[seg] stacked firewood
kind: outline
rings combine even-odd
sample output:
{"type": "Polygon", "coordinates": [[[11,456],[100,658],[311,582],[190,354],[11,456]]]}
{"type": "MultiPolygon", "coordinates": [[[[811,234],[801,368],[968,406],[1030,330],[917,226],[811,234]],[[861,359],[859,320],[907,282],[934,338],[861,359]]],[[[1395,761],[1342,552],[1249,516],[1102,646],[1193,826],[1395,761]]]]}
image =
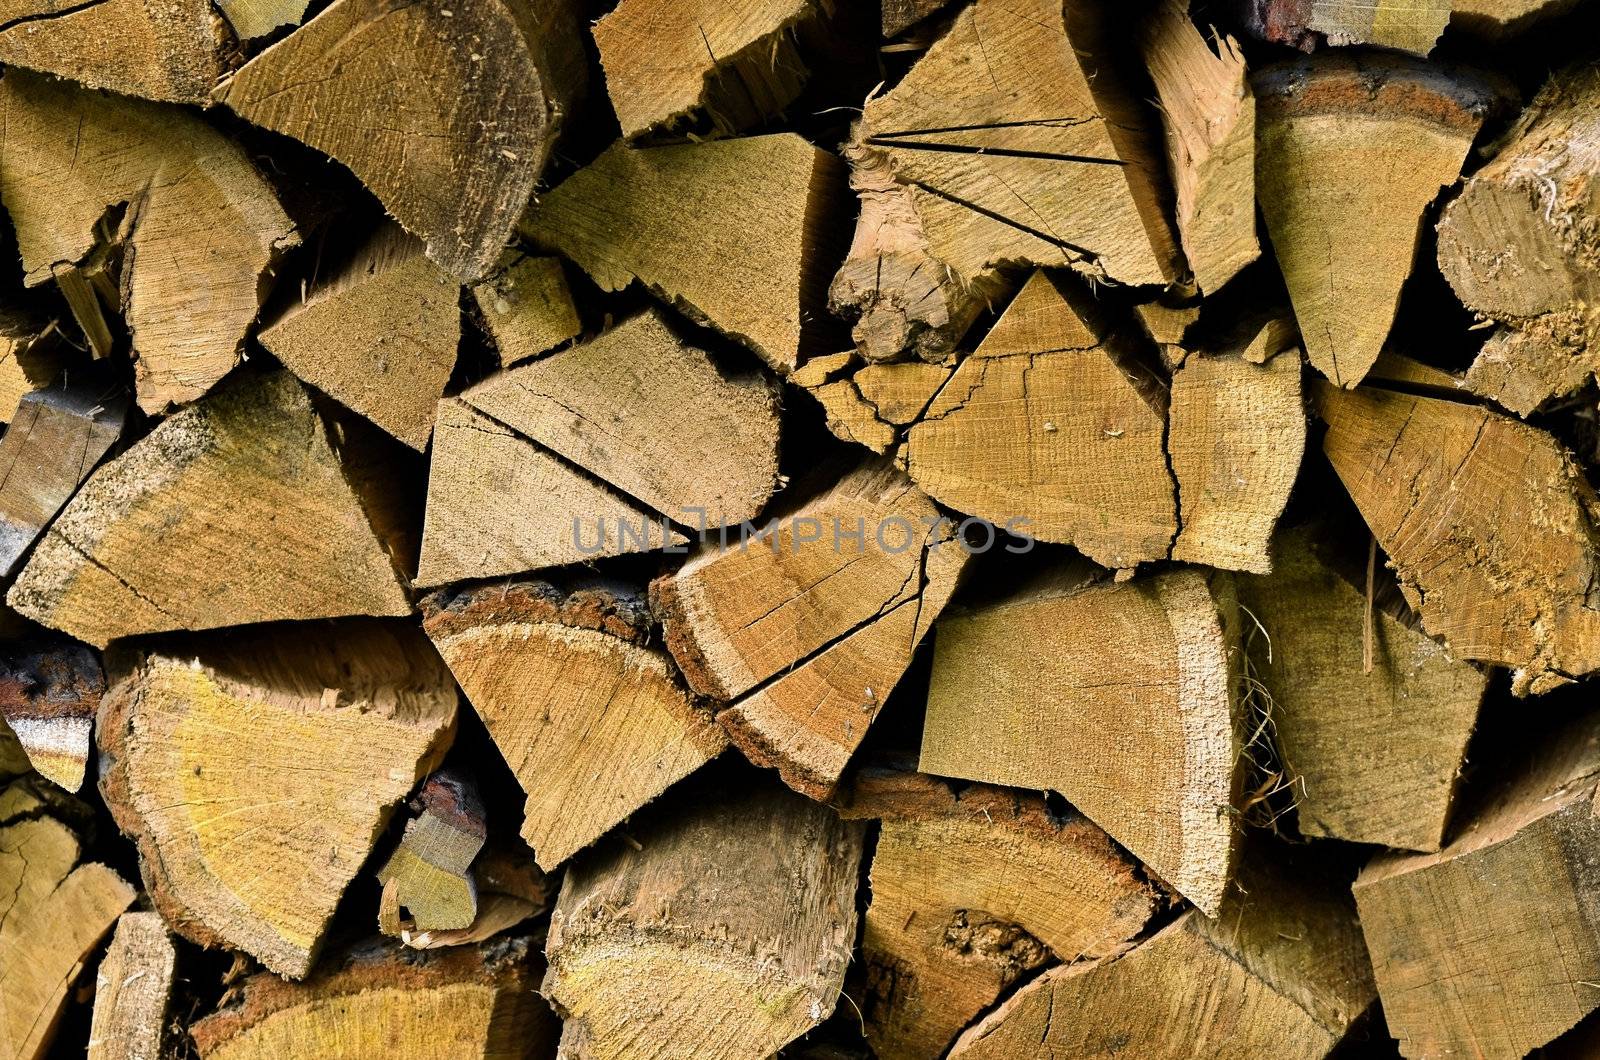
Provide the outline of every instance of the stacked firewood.
{"type": "Polygon", "coordinates": [[[881,0],[13,0],[0,35],[0,391],[0,1058],[138,1058],[1076,1058],[1600,1056],[1600,496],[1600,0],[881,0]]]}

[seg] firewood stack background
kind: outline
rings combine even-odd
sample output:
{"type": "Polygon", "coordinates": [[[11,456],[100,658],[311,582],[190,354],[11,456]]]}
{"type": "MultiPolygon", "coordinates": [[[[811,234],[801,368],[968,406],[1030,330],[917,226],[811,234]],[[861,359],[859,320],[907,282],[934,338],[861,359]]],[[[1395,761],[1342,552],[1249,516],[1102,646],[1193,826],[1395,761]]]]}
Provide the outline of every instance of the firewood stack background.
{"type": "Polygon", "coordinates": [[[0,814],[0,1058],[801,1058],[1596,1057],[1600,1043],[1600,498],[1600,0],[881,0],[12,0],[0,17],[0,814]]]}

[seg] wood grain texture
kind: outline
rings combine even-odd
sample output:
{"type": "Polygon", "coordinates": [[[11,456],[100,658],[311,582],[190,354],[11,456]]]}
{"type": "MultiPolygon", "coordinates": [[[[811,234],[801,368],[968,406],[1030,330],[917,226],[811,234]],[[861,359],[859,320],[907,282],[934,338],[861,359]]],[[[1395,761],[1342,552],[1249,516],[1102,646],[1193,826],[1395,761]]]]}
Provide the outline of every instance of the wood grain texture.
{"type": "Polygon", "coordinates": [[[158,913],[132,910],[120,916],[109,947],[97,971],[94,1005],[87,1052],[88,1060],[162,1060],[168,1009],[172,995],[177,954],[174,943],[158,913]]]}
{"type": "Polygon", "coordinates": [[[70,0],[9,0],[0,6],[0,63],[63,77],[90,87],[158,101],[205,105],[216,80],[225,71],[219,53],[223,40],[215,26],[210,5],[202,0],[104,0],[87,3],[70,0]]]}
{"type": "Polygon", "coordinates": [[[0,307],[0,422],[11,422],[24,395],[47,386],[56,381],[61,370],[70,360],[68,347],[62,338],[56,322],[22,309],[0,307]]]}
{"type": "Polygon", "coordinates": [[[216,99],[253,123],[299,140],[345,164],[378,198],[392,217],[424,242],[429,259],[462,281],[476,280],[493,267],[534,189],[565,113],[583,89],[585,74],[575,8],[566,0],[438,0],[396,6],[384,0],[336,0],[304,26],[254,58],[216,90],[216,99]]]}
{"type": "Polygon", "coordinates": [[[267,35],[280,26],[300,24],[312,0],[216,0],[216,6],[240,40],[253,40],[267,35]]]}
{"type": "Polygon", "coordinates": [[[448,671],[421,635],[405,625],[364,620],[333,626],[287,626],[249,634],[232,632],[177,642],[165,649],[114,655],[112,685],[103,702],[96,735],[102,759],[101,793],[120,826],[139,846],[142,874],[151,899],[173,930],[202,945],[242,949],[282,976],[301,978],[309,972],[338,901],[365,861],[396,804],[439,763],[454,736],[457,695],[448,671]]]}
{"type": "Polygon", "coordinates": [[[508,250],[502,257],[495,272],[470,289],[486,329],[495,346],[501,366],[510,367],[548,351],[580,335],[582,326],[559,258],[531,256],[508,250]]]}
{"type": "Polygon", "coordinates": [[[478,915],[478,893],[471,867],[488,838],[484,806],[474,783],[456,770],[443,770],[428,777],[411,803],[413,814],[407,821],[399,845],[376,874],[383,888],[378,926],[383,933],[409,939],[409,932],[460,931],[470,928],[478,915]],[[391,919],[384,914],[391,909],[397,914],[391,919]],[[402,908],[407,916],[404,924],[399,914],[402,908]]]}
{"type": "Polygon", "coordinates": [[[0,650],[0,716],[24,751],[33,770],[66,791],[76,792],[81,788],[89,755],[91,725],[105,689],[105,678],[98,655],[86,647],[66,640],[6,643],[0,650]]]}
{"type": "Polygon", "coordinates": [[[863,366],[855,354],[849,352],[813,358],[787,380],[806,391],[824,407],[828,429],[839,439],[859,444],[881,455],[897,445],[906,427],[920,418],[950,377],[953,367],[916,362],[874,363],[863,366]]]}
{"type": "Polygon", "coordinates": [[[919,769],[935,774],[1058,792],[1208,915],[1216,914],[1232,869],[1236,836],[1232,815],[1241,778],[1233,676],[1235,648],[1231,594],[1219,583],[1219,600],[1197,571],[1181,570],[1131,582],[1080,587],[1065,571],[1054,571],[997,604],[945,616],[937,634],[919,769]]]}

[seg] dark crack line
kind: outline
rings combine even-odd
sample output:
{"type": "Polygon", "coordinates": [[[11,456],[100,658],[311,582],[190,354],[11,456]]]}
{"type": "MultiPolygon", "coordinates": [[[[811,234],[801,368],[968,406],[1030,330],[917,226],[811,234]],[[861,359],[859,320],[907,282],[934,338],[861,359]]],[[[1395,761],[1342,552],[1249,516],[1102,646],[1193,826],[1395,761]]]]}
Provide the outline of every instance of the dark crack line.
{"type": "Polygon", "coordinates": [[[867,140],[867,145],[899,150],[912,150],[934,152],[970,154],[1114,166],[1126,166],[1126,162],[1119,159],[1045,151],[997,147],[974,146],[951,143],[938,143],[901,140],[889,140],[879,137],[873,137],[867,140]]]}

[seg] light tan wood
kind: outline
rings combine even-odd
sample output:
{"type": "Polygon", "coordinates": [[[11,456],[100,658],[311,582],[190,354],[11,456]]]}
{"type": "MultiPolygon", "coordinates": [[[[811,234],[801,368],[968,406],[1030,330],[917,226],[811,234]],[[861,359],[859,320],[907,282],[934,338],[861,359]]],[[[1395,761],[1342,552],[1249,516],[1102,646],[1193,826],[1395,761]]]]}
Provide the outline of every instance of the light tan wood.
{"type": "Polygon", "coordinates": [[[548,351],[581,334],[582,326],[559,258],[531,256],[508,250],[497,265],[497,271],[470,289],[485,326],[494,343],[501,366],[510,367],[548,351]]]}
{"type": "Polygon", "coordinates": [[[98,359],[109,356],[118,344],[108,317],[120,314],[123,299],[120,281],[121,247],[115,244],[118,229],[111,224],[109,216],[104,216],[96,226],[94,247],[82,261],[76,264],[55,263],[50,269],[58,288],[94,357],[98,359]]]}
{"type": "Polygon", "coordinates": [[[1399,577],[1401,590],[1427,630],[1459,657],[1514,667],[1513,690],[1522,695],[1547,691],[1600,667],[1600,613],[1589,605],[1589,587],[1597,575],[1600,507],[1574,460],[1552,436],[1487,409],[1447,400],[1371,390],[1343,393],[1323,384],[1312,395],[1328,428],[1322,447],[1399,577]]]}
{"type": "Polygon", "coordinates": [[[904,427],[919,419],[951,375],[952,367],[914,362],[874,363],[863,366],[852,352],[815,357],[790,376],[789,382],[805,390],[824,407],[829,430],[844,441],[856,442],[882,456],[897,444],[904,427]]]}
{"type": "Polygon", "coordinates": [[[176,643],[168,649],[114,656],[112,685],[103,702],[96,734],[102,758],[101,792],[122,830],[138,843],[143,879],[157,909],[175,931],[203,945],[242,949],[282,976],[303,977],[310,969],[339,899],[364,862],[397,803],[440,762],[454,735],[457,695],[448,671],[420,634],[401,624],[355,619],[340,625],[274,627],[257,633],[226,632],[176,643]]]}
{"type": "Polygon", "coordinates": [[[871,897],[862,944],[869,993],[862,1005],[868,1040],[883,1060],[908,1060],[942,1054],[955,1036],[1021,976],[1050,961],[1106,956],[1141,931],[1156,908],[1156,893],[1105,833],[1080,816],[1054,817],[1038,795],[974,784],[957,793],[946,782],[921,774],[870,769],[858,775],[843,814],[883,820],[871,867],[871,897]]]}
{"type": "Polygon", "coordinates": [[[659,297],[752,349],[779,373],[786,373],[828,339],[832,330],[824,304],[827,275],[835,258],[832,226],[843,205],[843,168],[837,158],[790,132],[639,150],[618,142],[590,164],[541,197],[522,226],[525,235],[568,256],[605,291],[619,291],[637,279],[659,297]]]}
{"type": "Polygon", "coordinates": [[[586,75],[575,7],[566,0],[453,0],[449,7],[427,4],[388,8],[382,0],[336,0],[305,25],[254,58],[217,89],[215,98],[252,123],[298,139],[345,164],[376,195],[390,215],[424,242],[428,258],[461,281],[475,281],[493,268],[533,190],[566,112],[583,90],[586,75]]]}
{"type": "Polygon", "coordinates": [[[1371,3],[1360,0],[1311,0],[1309,29],[1324,34],[1332,45],[1367,43],[1422,55],[1429,53],[1450,20],[1452,0],[1379,0],[1371,3]]]}
{"type": "Polygon", "coordinates": [[[216,0],[216,5],[236,35],[243,40],[253,40],[267,35],[280,26],[300,24],[312,0],[216,0]]]}
{"type": "Polygon", "coordinates": [[[1208,40],[1190,20],[1188,0],[1164,0],[1145,18],[1140,39],[1141,53],[1154,82],[1166,136],[1168,163],[1176,194],[1176,223],[1184,253],[1199,290],[1208,294],[1217,290],[1261,253],[1255,230],[1255,102],[1246,75],[1246,62],[1234,39],[1213,29],[1208,40]]]}
{"type": "Polygon", "coordinates": [[[358,494],[302,384],[286,373],[245,378],[161,422],[149,435],[94,473],[47,531],[8,594],[7,603],[30,618],[101,647],[115,637],[176,629],[205,629],[256,622],[366,614],[403,616],[411,611],[394,561],[374,528],[383,526],[358,494]]]}
{"type": "Polygon", "coordinates": [[[1367,43],[1426,56],[1433,50],[1446,27],[1497,42],[1525,31],[1544,19],[1555,17],[1577,6],[1578,0],[1333,0],[1263,0],[1252,5],[1246,19],[1254,24],[1252,30],[1265,38],[1309,51],[1320,43],[1339,46],[1367,43]]]}
{"type": "Polygon", "coordinates": [[[1495,99],[1489,85],[1477,78],[1395,54],[1351,55],[1327,53],[1274,65],[1256,74],[1252,83],[1258,100],[1257,189],[1262,211],[1290,295],[1311,364],[1339,386],[1353,387],[1366,375],[1390,331],[1402,285],[1411,272],[1423,213],[1444,187],[1456,181],[1472,142],[1495,99]]]}
{"type": "Polygon", "coordinates": [[[551,922],[546,950],[550,965],[541,992],[564,1018],[561,1054],[596,1058],[766,1057],[828,1016],[837,1002],[856,929],[855,895],[864,828],[775,784],[752,786],[746,781],[733,790],[704,790],[672,801],[672,813],[635,827],[636,845],[615,840],[568,870],[551,922]]]}
{"type": "Polygon", "coordinates": [[[97,971],[94,1007],[87,1051],[88,1060],[161,1060],[163,1053],[168,1007],[171,1000],[177,955],[174,943],[158,913],[134,911],[122,914],[109,947],[97,971]]]}
{"type": "Polygon", "coordinates": [[[152,414],[199,397],[237,364],[241,342],[257,313],[272,268],[282,253],[299,243],[299,234],[241,148],[192,115],[143,102],[92,92],[21,71],[11,71],[0,85],[0,191],[17,234],[27,284],[53,279],[55,266],[80,262],[96,248],[95,228],[109,207],[127,203],[116,239],[125,247],[122,274],[125,313],[135,355],[139,406],[152,414]]]}
{"type": "Polygon", "coordinates": [[[528,796],[521,832],[542,868],[552,870],[722,751],[727,742],[706,711],[696,706],[677,681],[665,653],[650,646],[650,622],[642,596],[602,584],[582,584],[570,588],[543,581],[523,581],[431,597],[424,604],[426,628],[528,796]]]}
{"type": "Polygon", "coordinates": [[[1071,544],[1102,565],[1125,568],[1167,557],[1177,530],[1174,484],[1163,446],[1166,414],[1164,393],[1121,336],[1100,322],[1091,295],[1074,280],[1036,271],[974,354],[964,360],[908,433],[899,458],[910,476],[935,499],[959,511],[1047,542],[1071,544]]]}
{"type": "MultiPolygon", "coordinates": [[[[555,883],[542,872],[528,856],[525,846],[519,842],[499,842],[483,850],[475,860],[470,874],[477,897],[477,913],[471,924],[464,929],[415,931],[400,920],[398,900],[392,906],[401,942],[410,949],[437,949],[481,943],[547,911],[554,896],[555,883]]],[[[389,914],[391,908],[387,892],[380,900],[380,925],[389,914]]]]}
{"type": "Polygon", "coordinates": [[[472,781],[454,770],[444,770],[428,778],[411,804],[415,814],[407,821],[400,843],[376,875],[383,888],[379,921],[380,931],[407,939],[410,932],[459,931],[470,928],[478,914],[477,890],[471,867],[487,838],[484,806],[472,781]],[[396,915],[391,918],[385,915],[391,908],[396,915]],[[403,909],[407,915],[403,920],[399,913],[403,909]]]}
{"type": "Polygon", "coordinates": [[[47,386],[56,380],[61,369],[69,361],[67,345],[62,339],[56,322],[39,318],[27,311],[0,308],[0,422],[10,423],[24,395],[47,386]]]}
{"type": "Polygon", "coordinates": [[[338,271],[261,331],[260,343],[302,380],[369,419],[412,448],[423,451],[431,436],[437,403],[454,368],[461,337],[460,286],[425,258],[421,244],[398,228],[387,224],[338,271]]]}
{"type": "Polygon", "coordinates": [[[102,0],[88,3],[65,0],[9,0],[0,7],[0,63],[60,76],[93,88],[161,101],[204,105],[224,67],[219,52],[223,39],[214,27],[211,6],[201,0],[102,0]]]}
{"type": "Polygon", "coordinates": [[[0,652],[0,716],[26,755],[26,765],[64,790],[74,792],[81,788],[88,759],[92,722],[105,690],[105,679],[98,657],[86,647],[63,640],[50,642],[12,643],[0,652]]]}
{"type": "Polygon", "coordinates": [[[1236,831],[1233,815],[1242,778],[1233,671],[1236,640],[1231,592],[1220,582],[1215,595],[1200,572],[1181,570],[1131,582],[1080,587],[1066,570],[1054,570],[1013,595],[976,611],[954,612],[939,624],[919,768],[929,773],[1028,788],[1056,790],[1206,914],[1215,916],[1232,869],[1236,831]]]}

